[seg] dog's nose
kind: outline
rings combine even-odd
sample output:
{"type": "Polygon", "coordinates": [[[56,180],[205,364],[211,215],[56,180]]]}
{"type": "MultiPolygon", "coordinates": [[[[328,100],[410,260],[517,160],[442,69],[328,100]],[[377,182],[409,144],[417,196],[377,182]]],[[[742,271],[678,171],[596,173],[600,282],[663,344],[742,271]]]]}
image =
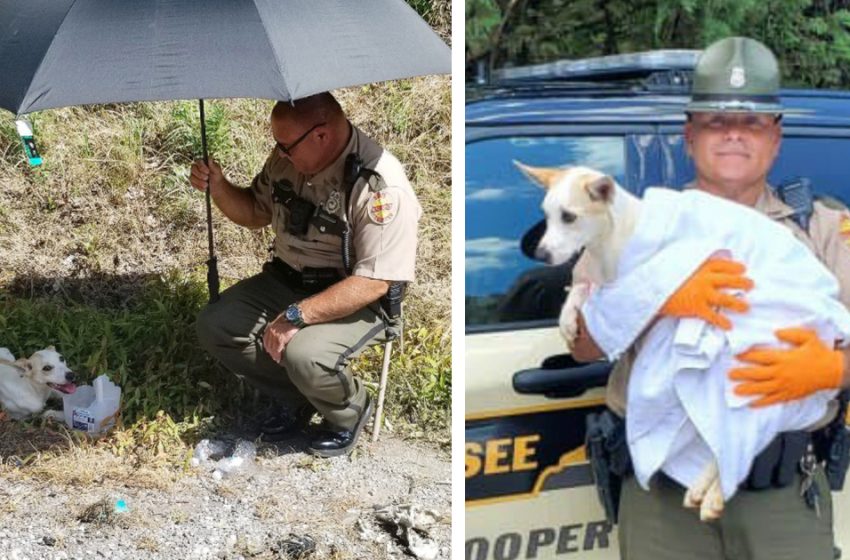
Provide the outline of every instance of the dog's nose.
{"type": "Polygon", "coordinates": [[[75,380],[75,373],[71,371],[68,371],[65,375],[66,381],[69,382],[74,382],[75,380]]]}
{"type": "Polygon", "coordinates": [[[536,259],[545,262],[550,262],[551,257],[551,253],[546,249],[542,247],[538,246],[534,254],[536,259]]]}

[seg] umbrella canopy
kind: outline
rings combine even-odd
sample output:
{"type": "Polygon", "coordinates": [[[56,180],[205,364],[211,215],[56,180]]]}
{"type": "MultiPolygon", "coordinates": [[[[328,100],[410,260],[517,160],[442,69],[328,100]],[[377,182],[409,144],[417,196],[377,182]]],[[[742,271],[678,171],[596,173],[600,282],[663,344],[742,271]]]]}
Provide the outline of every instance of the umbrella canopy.
{"type": "MultiPolygon", "coordinates": [[[[291,100],[342,87],[451,71],[450,49],[403,0],[0,0],[0,106],[18,115],[45,109],[75,105],[200,98],[201,133],[204,161],[208,160],[204,122],[204,98],[244,97],[291,100]]],[[[219,284],[212,228],[210,191],[205,194],[209,244],[208,279],[211,301],[217,300],[219,284]]]]}
{"type": "Polygon", "coordinates": [[[0,106],[17,114],[72,105],[201,98],[249,97],[288,100],[342,87],[451,71],[450,49],[404,0],[1,0],[0,13],[0,106]]]}

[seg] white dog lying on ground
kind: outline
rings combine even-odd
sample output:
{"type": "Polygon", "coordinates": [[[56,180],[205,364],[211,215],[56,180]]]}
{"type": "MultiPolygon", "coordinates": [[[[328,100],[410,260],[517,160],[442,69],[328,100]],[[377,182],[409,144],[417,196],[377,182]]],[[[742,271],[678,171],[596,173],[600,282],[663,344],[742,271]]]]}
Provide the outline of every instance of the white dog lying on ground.
{"type": "Polygon", "coordinates": [[[787,229],[758,214],[755,210],[697,191],[684,193],[650,188],[641,202],[604,174],[588,168],[534,168],[517,164],[527,175],[548,190],[542,205],[546,218],[546,233],[538,245],[537,256],[551,264],[564,263],[583,247],[586,252],[584,278],[575,278],[560,318],[561,331],[569,345],[576,334],[577,311],[581,308],[597,344],[613,360],[640,338],[641,344],[628,386],[627,436],[638,482],[647,489],[650,477],[660,469],[687,488],[685,506],[699,507],[702,520],[716,519],[749,471],[755,457],[779,432],[804,429],[822,417],[834,392],[820,392],[800,401],[751,410],[747,399],[734,395],[727,373],[736,363],[734,356],[755,344],[776,346],[773,328],[798,324],[813,327],[827,344],[850,338],[850,315],[838,301],[838,282],[787,229]],[[757,288],[747,295],[751,311],[736,318],[735,329],[726,333],[698,319],[654,318],[666,299],[709,257],[728,249],[736,259],[744,261],[757,288]]]}
{"type": "MultiPolygon", "coordinates": [[[[15,359],[12,353],[7,348],[0,348],[0,406],[12,419],[20,419],[42,412],[49,397],[73,393],[76,389],[74,372],[68,367],[63,357],[51,346],[33,354],[28,358],[15,359]]],[[[64,418],[62,414],[55,415],[49,411],[46,415],[55,418],[64,418]]]]}

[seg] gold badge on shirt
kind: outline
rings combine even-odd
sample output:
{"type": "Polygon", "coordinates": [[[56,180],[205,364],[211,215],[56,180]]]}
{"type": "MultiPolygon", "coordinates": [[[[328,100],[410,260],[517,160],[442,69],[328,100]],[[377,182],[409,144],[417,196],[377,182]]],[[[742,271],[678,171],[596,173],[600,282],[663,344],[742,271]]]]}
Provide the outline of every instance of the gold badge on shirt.
{"type": "Polygon", "coordinates": [[[399,199],[398,194],[388,189],[385,189],[380,191],[371,193],[368,205],[368,214],[371,221],[379,225],[385,225],[391,223],[395,218],[398,211],[399,199]]]}

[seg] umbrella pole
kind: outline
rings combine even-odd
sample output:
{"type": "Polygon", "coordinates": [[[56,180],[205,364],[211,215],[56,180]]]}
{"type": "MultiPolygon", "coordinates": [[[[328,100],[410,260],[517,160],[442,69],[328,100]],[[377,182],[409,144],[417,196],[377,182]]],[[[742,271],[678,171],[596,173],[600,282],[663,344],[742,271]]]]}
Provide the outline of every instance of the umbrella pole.
{"type": "MultiPolygon", "coordinates": [[[[217,266],[217,258],[215,254],[213,234],[211,202],[211,197],[209,185],[208,184],[205,194],[207,225],[209,252],[207,279],[209,294],[209,302],[214,304],[219,298],[219,278],[217,266]]],[[[205,124],[204,99],[199,99],[200,116],[201,126],[201,135],[203,158],[205,165],[209,166],[205,124]]]]}

